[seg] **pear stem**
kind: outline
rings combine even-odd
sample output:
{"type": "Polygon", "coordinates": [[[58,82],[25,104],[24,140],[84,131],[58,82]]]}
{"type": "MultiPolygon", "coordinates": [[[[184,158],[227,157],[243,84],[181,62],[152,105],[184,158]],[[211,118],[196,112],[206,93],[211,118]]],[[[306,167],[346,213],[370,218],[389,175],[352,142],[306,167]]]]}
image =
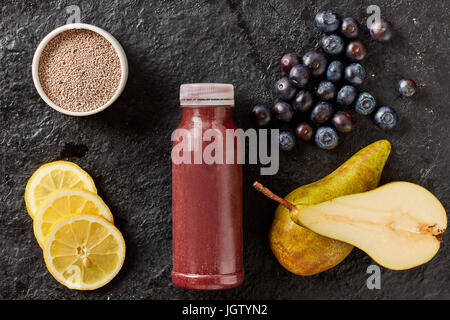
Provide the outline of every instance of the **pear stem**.
{"type": "Polygon", "coordinates": [[[267,188],[265,187],[260,183],[256,181],[255,183],[254,181],[253,187],[257,190],[262,193],[269,198],[277,202],[288,209],[291,212],[296,212],[297,210],[296,206],[293,204],[275,194],[267,188]]]}

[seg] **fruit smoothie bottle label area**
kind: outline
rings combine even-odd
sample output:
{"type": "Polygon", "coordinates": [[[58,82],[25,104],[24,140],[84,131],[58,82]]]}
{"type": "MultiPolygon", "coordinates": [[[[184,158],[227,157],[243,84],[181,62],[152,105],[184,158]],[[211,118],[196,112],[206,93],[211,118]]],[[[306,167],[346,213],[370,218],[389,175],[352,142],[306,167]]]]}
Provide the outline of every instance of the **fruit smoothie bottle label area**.
{"type": "Polygon", "coordinates": [[[232,129],[221,130],[216,128],[205,128],[203,122],[198,122],[191,129],[177,128],[172,134],[172,140],[174,143],[172,150],[172,163],[177,165],[182,164],[210,165],[229,164],[259,164],[265,166],[260,168],[260,175],[275,175],[279,169],[279,129],[273,129],[269,130],[265,129],[254,130],[232,129]]]}

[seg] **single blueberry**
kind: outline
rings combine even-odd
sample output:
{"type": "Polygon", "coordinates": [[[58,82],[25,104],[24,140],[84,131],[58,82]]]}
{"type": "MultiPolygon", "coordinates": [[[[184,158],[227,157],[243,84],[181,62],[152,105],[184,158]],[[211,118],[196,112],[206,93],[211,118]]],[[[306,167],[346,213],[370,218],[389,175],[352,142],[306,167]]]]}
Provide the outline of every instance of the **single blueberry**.
{"type": "Polygon", "coordinates": [[[340,81],[342,78],[344,70],[344,66],[342,62],[338,61],[332,61],[328,67],[326,75],[328,80],[334,82],[340,81]]]}
{"type": "Polygon", "coordinates": [[[270,109],[268,106],[264,105],[258,105],[253,108],[252,113],[253,120],[256,124],[257,126],[262,127],[267,125],[271,120],[271,114],[270,109]]]}
{"type": "Polygon", "coordinates": [[[315,26],[321,31],[327,33],[336,31],[339,27],[340,22],[338,16],[333,11],[329,10],[327,11],[323,11],[318,13],[315,17],[315,26]]]}
{"type": "Polygon", "coordinates": [[[398,117],[398,116],[395,110],[391,108],[386,106],[381,106],[376,112],[374,118],[376,124],[381,128],[387,130],[389,130],[395,127],[397,123],[398,117]]]}
{"type": "Polygon", "coordinates": [[[289,75],[289,79],[295,86],[300,87],[304,87],[307,85],[310,78],[310,72],[309,68],[303,65],[299,64],[297,64],[291,68],[289,75]]]}
{"type": "Polygon", "coordinates": [[[372,113],[375,110],[376,106],[376,100],[371,94],[367,92],[362,92],[359,96],[355,105],[355,111],[360,114],[364,115],[368,115],[372,113]]]}
{"type": "Polygon", "coordinates": [[[310,118],[314,123],[319,124],[325,123],[327,121],[332,117],[334,110],[332,104],[328,102],[320,101],[315,106],[311,112],[310,117],[310,118]]]}
{"type": "Polygon", "coordinates": [[[295,146],[296,141],[295,140],[295,136],[290,132],[286,131],[282,131],[279,135],[279,146],[282,151],[291,151],[295,146]]]}
{"type": "Polygon", "coordinates": [[[348,44],[346,52],[347,57],[351,60],[354,61],[359,61],[363,60],[366,56],[367,54],[367,50],[363,43],[362,42],[357,40],[352,42],[348,44]]]}
{"type": "Polygon", "coordinates": [[[274,87],[275,94],[279,99],[287,101],[291,100],[295,95],[297,93],[297,89],[295,87],[289,80],[287,77],[284,77],[279,80],[276,83],[274,87]]]}
{"type": "Polygon", "coordinates": [[[379,20],[378,22],[376,21],[373,22],[370,27],[370,34],[373,39],[382,42],[391,40],[392,36],[392,25],[388,22],[384,20],[379,20]]]}
{"type": "Polygon", "coordinates": [[[355,19],[348,17],[350,18],[344,18],[342,21],[341,29],[341,33],[348,39],[354,39],[358,37],[359,33],[359,27],[357,22],[355,19]]]}
{"type": "Polygon", "coordinates": [[[308,67],[310,70],[312,75],[317,77],[318,76],[322,75],[325,71],[327,66],[327,60],[324,54],[316,51],[310,51],[305,54],[302,59],[304,65],[308,67]]]}
{"type": "Polygon", "coordinates": [[[291,121],[292,118],[294,114],[294,112],[290,104],[286,102],[282,101],[278,101],[272,108],[272,112],[275,117],[276,118],[281,121],[287,122],[291,121]]]}
{"type": "Polygon", "coordinates": [[[399,93],[406,97],[410,97],[412,96],[416,93],[417,87],[416,83],[411,79],[403,79],[399,81],[398,85],[398,89],[399,93]]]}
{"type": "Polygon", "coordinates": [[[321,44],[323,49],[327,54],[334,55],[338,55],[342,53],[344,49],[344,42],[342,38],[340,36],[333,34],[334,35],[329,35],[322,38],[321,44]]]}
{"type": "Polygon", "coordinates": [[[346,67],[344,74],[347,81],[356,86],[360,85],[362,84],[364,80],[366,75],[364,67],[360,64],[358,63],[354,63],[346,67]]]}
{"type": "Polygon", "coordinates": [[[328,150],[334,149],[339,143],[339,138],[337,133],[336,130],[330,127],[320,127],[316,132],[315,139],[316,145],[320,148],[328,150]]]}
{"type": "Polygon", "coordinates": [[[316,94],[319,99],[328,101],[329,100],[333,99],[336,95],[336,88],[334,84],[332,82],[328,81],[323,81],[318,84],[318,85],[316,89],[316,94]]]}
{"type": "Polygon", "coordinates": [[[301,90],[296,96],[293,101],[292,103],[292,107],[293,107],[295,111],[301,112],[305,112],[309,110],[312,107],[313,103],[313,98],[311,92],[306,90],[301,90]]]}
{"type": "Polygon", "coordinates": [[[335,127],[337,131],[344,133],[347,133],[352,131],[353,127],[353,120],[352,116],[348,113],[344,111],[339,111],[334,114],[334,115],[332,119],[333,126],[335,127]]]}
{"type": "Polygon", "coordinates": [[[304,141],[310,141],[313,135],[314,130],[311,125],[305,122],[299,124],[296,129],[295,132],[296,136],[300,139],[304,141]]]}
{"type": "Polygon", "coordinates": [[[284,71],[288,74],[293,66],[299,64],[299,57],[294,53],[288,53],[281,58],[280,64],[283,70],[284,71]]]}
{"type": "Polygon", "coordinates": [[[357,90],[354,86],[348,85],[346,85],[340,89],[337,95],[337,103],[343,106],[347,106],[351,104],[355,99],[357,95],[357,90]]]}

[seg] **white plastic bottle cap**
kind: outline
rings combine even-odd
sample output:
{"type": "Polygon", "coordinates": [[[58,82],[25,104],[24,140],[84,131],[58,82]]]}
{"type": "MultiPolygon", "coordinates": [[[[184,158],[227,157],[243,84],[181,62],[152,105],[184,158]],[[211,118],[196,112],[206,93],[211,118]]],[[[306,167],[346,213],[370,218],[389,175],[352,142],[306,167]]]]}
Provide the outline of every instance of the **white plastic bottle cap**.
{"type": "Polygon", "coordinates": [[[193,84],[182,84],[180,88],[180,102],[181,106],[187,106],[191,105],[202,106],[212,105],[223,106],[234,106],[234,86],[231,84],[209,83],[197,83],[193,84]]]}

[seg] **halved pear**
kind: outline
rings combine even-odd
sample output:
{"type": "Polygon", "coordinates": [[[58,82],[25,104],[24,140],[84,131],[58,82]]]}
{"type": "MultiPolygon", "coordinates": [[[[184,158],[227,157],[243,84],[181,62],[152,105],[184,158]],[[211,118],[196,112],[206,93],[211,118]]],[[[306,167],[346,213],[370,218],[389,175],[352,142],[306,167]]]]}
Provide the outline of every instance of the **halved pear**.
{"type": "Polygon", "coordinates": [[[441,237],[447,226],[447,216],[444,208],[437,198],[423,187],[407,182],[393,182],[372,191],[341,197],[316,205],[303,208],[297,205],[295,210],[291,210],[291,217],[293,221],[319,234],[354,245],[364,251],[378,263],[387,268],[395,270],[405,270],[425,263],[433,258],[439,249],[441,237]]]}
{"type": "Polygon", "coordinates": [[[447,227],[447,217],[445,209],[436,197],[423,187],[407,182],[394,182],[368,192],[344,196],[312,206],[294,204],[276,195],[256,181],[253,186],[270,198],[278,202],[289,210],[291,219],[297,224],[307,228],[323,236],[351,244],[364,251],[378,263],[386,268],[394,270],[403,270],[412,268],[425,263],[432,259],[439,249],[442,236],[447,227]]]}

